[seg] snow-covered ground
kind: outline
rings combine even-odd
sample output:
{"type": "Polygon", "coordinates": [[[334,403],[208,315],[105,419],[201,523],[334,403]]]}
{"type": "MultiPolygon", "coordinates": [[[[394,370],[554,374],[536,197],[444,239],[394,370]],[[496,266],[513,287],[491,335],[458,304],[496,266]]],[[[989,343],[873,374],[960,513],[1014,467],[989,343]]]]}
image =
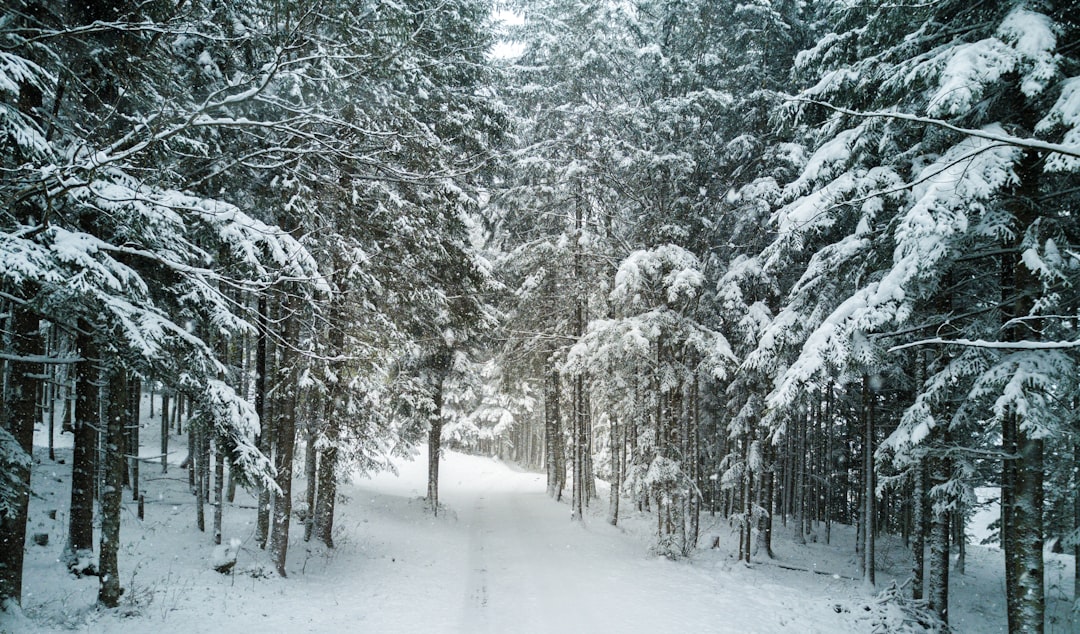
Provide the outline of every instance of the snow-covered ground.
{"type": "MultiPolygon", "coordinates": [[[[776,561],[743,565],[732,558],[736,542],[726,522],[703,516],[703,547],[719,535],[721,548],[700,550],[689,560],[675,562],[649,554],[650,517],[629,515],[615,528],[605,522],[606,502],[597,500],[585,524],[571,522],[568,507],[545,496],[543,476],[486,458],[449,452],[443,460],[441,495],[446,508],[437,518],[425,508],[426,458],[399,462],[398,473],[358,479],[342,486],[334,550],[303,542],[301,525],[294,525],[286,580],[273,575],[266,553],[254,545],[254,501],[243,493],[225,511],[224,541],[240,540],[238,563],[232,576],[214,572],[212,536],[194,530],[194,504],[186,484],[186,472],[176,467],[185,451],[173,453],[168,475],[157,465],[143,465],[143,483],[147,494],[146,519],[139,521],[127,494],[120,562],[126,594],[116,611],[96,611],[97,578],[72,579],[56,560],[65,540],[68,465],[50,462],[42,450],[35,469],[29,533],[49,533],[48,546],[29,545],[23,601],[27,620],[0,616],[0,632],[49,632],[68,629],[90,632],[444,632],[763,632],[850,632],[901,631],[901,618],[857,582],[849,528],[834,526],[832,543],[794,544],[783,527],[777,526],[776,561]]],[[[953,575],[952,620],[957,632],[1005,632],[1000,550],[971,546],[965,575],[953,575]]],[[[1049,632],[1078,631],[1071,595],[1072,559],[1054,555],[1048,562],[1049,632]]],[[[879,589],[908,576],[908,552],[894,540],[881,541],[879,589]]],[[[143,455],[157,453],[156,421],[144,427],[143,455]]],[[[57,460],[69,459],[70,449],[60,448],[57,460]]],[[[174,436],[175,447],[187,446],[174,436]]]]}

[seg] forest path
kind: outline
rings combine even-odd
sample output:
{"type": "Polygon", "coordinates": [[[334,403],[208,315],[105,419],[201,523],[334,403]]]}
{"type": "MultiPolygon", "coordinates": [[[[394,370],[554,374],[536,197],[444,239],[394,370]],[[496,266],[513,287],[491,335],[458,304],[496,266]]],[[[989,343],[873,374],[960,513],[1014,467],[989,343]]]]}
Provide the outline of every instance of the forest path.
{"type": "MultiPolygon", "coordinates": [[[[440,631],[445,632],[705,632],[728,631],[753,632],[806,631],[797,625],[804,612],[797,601],[782,608],[784,589],[758,583],[745,584],[703,568],[650,555],[644,541],[592,515],[583,523],[571,521],[568,504],[555,502],[546,496],[543,476],[485,458],[449,453],[442,463],[440,495],[446,506],[440,518],[431,518],[424,535],[438,543],[427,546],[408,546],[409,539],[420,538],[420,533],[398,531],[395,535],[395,548],[426,548],[436,559],[423,566],[424,588],[437,587],[393,624],[401,627],[439,613],[440,631]],[[446,582],[430,584],[437,577],[446,582]]],[[[399,463],[400,476],[381,475],[356,485],[377,495],[409,493],[417,495],[424,490],[423,457],[412,463],[399,463]]]]}

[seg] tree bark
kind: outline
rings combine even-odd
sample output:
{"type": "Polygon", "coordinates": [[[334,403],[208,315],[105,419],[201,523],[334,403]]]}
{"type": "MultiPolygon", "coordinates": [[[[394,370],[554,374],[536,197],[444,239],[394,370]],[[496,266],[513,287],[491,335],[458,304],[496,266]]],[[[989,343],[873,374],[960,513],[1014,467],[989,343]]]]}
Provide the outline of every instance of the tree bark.
{"type": "Polygon", "coordinates": [[[914,469],[914,480],[912,500],[912,543],[913,565],[912,599],[922,600],[924,596],[925,548],[925,538],[927,533],[926,522],[926,475],[923,460],[920,458],[914,469]]]}
{"type": "Polygon", "coordinates": [[[224,442],[221,438],[216,438],[216,450],[214,453],[214,497],[216,504],[214,509],[213,526],[213,538],[214,544],[219,545],[222,543],[222,532],[224,500],[225,468],[225,464],[226,460],[224,442]]]}
{"type": "MultiPolygon", "coordinates": [[[[0,612],[9,600],[21,604],[24,554],[30,492],[34,425],[36,418],[34,364],[15,361],[8,361],[8,391],[6,395],[6,416],[0,419],[25,455],[18,461],[0,463],[0,467],[17,483],[17,500],[10,512],[0,514],[0,612]]],[[[14,308],[9,324],[13,355],[27,357],[40,352],[37,338],[38,320],[36,316],[25,310],[14,308]]]]}
{"type": "Polygon", "coordinates": [[[608,520],[610,524],[614,526],[618,524],[621,481],[622,475],[620,471],[620,462],[619,457],[622,440],[619,434],[620,428],[617,419],[613,419],[611,425],[610,452],[610,456],[612,476],[610,485],[609,498],[609,515],[608,520]]]}
{"type": "Polygon", "coordinates": [[[299,341],[299,318],[291,293],[285,293],[282,302],[282,316],[285,322],[284,343],[280,355],[281,367],[290,370],[280,379],[288,383],[277,388],[280,398],[275,409],[277,423],[275,427],[276,445],[275,459],[276,481],[281,493],[274,497],[269,549],[277,573],[282,577],[286,577],[286,565],[289,537],[290,520],[292,512],[292,479],[297,411],[298,407],[295,380],[297,355],[290,347],[299,341]]]}
{"type": "Polygon", "coordinates": [[[84,320],[80,320],[77,347],[83,360],[76,364],[77,379],[75,411],[74,447],[73,451],[68,536],[63,559],[69,570],[78,575],[95,573],[96,569],[92,561],[93,551],[93,529],[95,454],[97,446],[97,430],[100,424],[99,401],[99,387],[97,380],[98,349],[92,334],[92,326],[84,320]]]}
{"type": "Polygon", "coordinates": [[[127,424],[129,433],[125,435],[127,439],[125,450],[130,456],[129,462],[132,497],[132,501],[138,501],[140,489],[140,463],[139,459],[140,437],[140,414],[141,382],[135,374],[130,375],[127,394],[129,398],[127,410],[128,414],[127,424]]]}
{"type": "MultiPolygon", "coordinates": [[[[268,349],[269,343],[267,334],[269,325],[267,297],[265,293],[259,293],[257,307],[258,336],[256,343],[254,406],[260,421],[260,431],[257,441],[257,449],[270,459],[272,452],[273,427],[267,411],[267,399],[268,349]]],[[[271,493],[268,489],[262,488],[259,493],[257,505],[256,542],[265,550],[269,538],[271,493]]]]}
{"type": "Polygon", "coordinates": [[[120,585],[118,558],[120,535],[122,491],[122,480],[126,465],[124,443],[126,428],[130,421],[129,397],[126,371],[117,363],[110,368],[108,385],[107,418],[105,433],[105,453],[102,458],[105,465],[105,477],[101,508],[101,531],[99,551],[99,582],[98,603],[107,608],[116,607],[123,591],[120,585]]]}
{"type": "Polygon", "coordinates": [[[434,363],[437,376],[433,394],[434,410],[431,414],[428,438],[428,466],[427,499],[430,509],[434,515],[438,516],[438,505],[439,469],[441,446],[441,436],[443,424],[443,389],[445,372],[449,366],[449,359],[442,359],[441,354],[436,357],[434,363]]]}
{"type": "MultiPolygon", "coordinates": [[[[306,514],[304,520],[304,541],[307,542],[311,540],[314,530],[314,515],[317,486],[317,464],[316,441],[317,434],[316,425],[316,417],[313,410],[308,422],[305,449],[305,462],[304,466],[305,478],[305,492],[306,514]]],[[[314,406],[310,409],[315,410],[314,406]]]]}
{"type": "Polygon", "coordinates": [[[336,476],[338,449],[338,425],[331,415],[326,422],[325,435],[326,433],[325,445],[320,451],[318,470],[318,484],[316,506],[314,510],[315,522],[314,532],[316,539],[320,540],[328,547],[333,548],[333,527],[336,499],[336,476]]]}
{"type": "Polygon", "coordinates": [[[205,507],[207,486],[205,480],[209,472],[204,466],[207,456],[203,450],[207,433],[204,422],[197,425],[189,425],[189,441],[193,444],[192,451],[192,459],[189,465],[189,473],[194,473],[194,493],[196,497],[196,524],[199,531],[204,532],[206,527],[205,518],[205,507]]]}
{"type": "Polygon", "coordinates": [[[862,386],[863,392],[863,414],[865,418],[864,449],[864,520],[863,524],[865,531],[864,540],[864,582],[872,587],[876,584],[875,567],[876,503],[874,455],[875,396],[871,388],[869,375],[864,374],[862,386]]]}
{"type": "MultiPolygon", "coordinates": [[[[930,557],[928,569],[927,595],[929,608],[946,626],[948,623],[949,563],[951,534],[950,529],[950,512],[940,500],[933,508],[930,530],[930,557]]],[[[931,481],[933,485],[940,485],[947,481],[951,475],[948,460],[944,458],[936,458],[931,460],[932,470],[931,481]]]]}

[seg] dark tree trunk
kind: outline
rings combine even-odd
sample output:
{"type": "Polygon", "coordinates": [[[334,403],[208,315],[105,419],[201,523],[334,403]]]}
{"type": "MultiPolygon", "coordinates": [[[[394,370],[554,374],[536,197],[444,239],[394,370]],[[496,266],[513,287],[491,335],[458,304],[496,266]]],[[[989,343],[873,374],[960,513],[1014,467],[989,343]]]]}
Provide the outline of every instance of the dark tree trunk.
{"type": "Polygon", "coordinates": [[[316,504],[314,511],[315,523],[314,531],[316,539],[320,540],[328,547],[333,547],[333,525],[336,501],[336,483],[338,427],[332,413],[326,424],[326,442],[324,447],[320,452],[318,468],[318,485],[316,504]]]}
{"type": "Polygon", "coordinates": [[[129,397],[126,371],[116,363],[109,371],[107,415],[105,434],[105,452],[102,458],[105,466],[105,479],[101,499],[101,534],[99,550],[99,585],[98,602],[106,608],[116,607],[123,591],[120,585],[118,558],[120,543],[121,508],[122,496],[122,481],[126,465],[124,444],[126,428],[130,421],[129,397]]]}
{"type": "Polygon", "coordinates": [[[574,435],[573,446],[573,466],[572,513],[572,518],[583,522],[584,499],[586,494],[585,477],[585,459],[586,443],[584,407],[584,383],[583,376],[579,374],[573,378],[573,404],[574,416],[573,431],[574,435]]]}
{"type": "Polygon", "coordinates": [[[141,382],[135,374],[130,376],[128,393],[129,399],[127,408],[128,414],[127,424],[129,433],[125,435],[127,440],[125,450],[130,456],[129,461],[132,501],[138,501],[140,490],[140,462],[138,457],[140,445],[140,414],[141,382]]]}
{"type": "MultiPolygon", "coordinates": [[[[1080,471],[1074,470],[1073,474],[1074,490],[1073,496],[1074,514],[1074,530],[1080,531],[1080,471]]],[[[1074,566],[1074,602],[1080,601],[1080,538],[1073,544],[1074,566]]],[[[1074,438],[1073,445],[1074,465],[1080,465],[1080,438],[1074,438]]]]}
{"type": "Polygon", "coordinates": [[[863,414],[865,422],[864,439],[864,458],[863,462],[864,474],[864,518],[863,525],[865,532],[863,541],[864,545],[864,582],[873,587],[876,583],[875,570],[876,566],[875,557],[875,543],[877,511],[876,502],[874,456],[875,396],[871,388],[869,376],[864,374],[862,383],[863,397],[863,414]]]}
{"type": "Polygon", "coordinates": [[[610,445],[612,478],[611,476],[609,503],[609,514],[608,521],[613,526],[618,524],[621,481],[622,476],[620,468],[620,447],[623,443],[619,433],[620,429],[617,419],[613,419],[611,425],[611,438],[610,445]]]}
{"type": "Polygon", "coordinates": [[[189,466],[189,473],[194,473],[194,493],[196,497],[196,523],[199,531],[205,532],[205,514],[206,492],[207,488],[205,479],[209,471],[203,467],[207,457],[203,451],[206,432],[205,423],[196,425],[189,425],[189,438],[193,439],[193,452],[191,462],[189,466]]]}
{"type": "Polygon", "coordinates": [[[193,426],[189,426],[187,432],[187,447],[188,453],[186,458],[181,466],[187,468],[187,477],[190,490],[192,494],[197,494],[196,472],[196,465],[198,449],[198,445],[196,442],[195,430],[193,426]]]}
{"type": "Polygon", "coordinates": [[[64,553],[64,560],[69,569],[78,575],[95,573],[95,568],[92,562],[95,459],[98,440],[97,430],[100,424],[99,399],[99,386],[97,379],[98,350],[92,334],[92,325],[80,319],[77,346],[82,359],[76,366],[77,379],[75,413],[76,422],[74,432],[68,538],[64,553]]]}
{"type": "Polygon", "coordinates": [[[926,518],[926,480],[925,467],[921,458],[914,468],[914,480],[912,500],[912,544],[913,566],[912,598],[920,601],[924,595],[925,549],[925,538],[927,533],[926,518]]]}
{"type": "Polygon", "coordinates": [[[434,398],[434,411],[430,418],[430,425],[428,437],[428,467],[427,500],[431,510],[437,517],[438,511],[439,466],[441,447],[441,435],[443,423],[442,413],[443,399],[443,383],[441,378],[435,387],[434,398]]]}
{"type": "Polygon", "coordinates": [[[214,498],[216,505],[214,509],[213,526],[213,540],[216,545],[222,544],[222,529],[224,504],[225,468],[226,457],[224,444],[221,438],[216,438],[216,450],[214,454],[214,498]]]}
{"type": "Polygon", "coordinates": [[[299,341],[299,318],[291,294],[286,294],[282,301],[282,316],[285,322],[284,341],[280,356],[281,367],[288,370],[280,379],[287,383],[278,385],[276,390],[280,395],[275,411],[276,415],[275,436],[275,457],[276,483],[280,491],[274,498],[269,548],[278,575],[285,577],[290,523],[292,512],[292,477],[298,404],[295,381],[297,354],[290,348],[299,341]]]}
{"type": "MultiPolygon", "coordinates": [[[[24,551],[31,478],[31,462],[34,424],[36,419],[34,364],[16,361],[8,361],[8,391],[5,396],[7,412],[0,419],[25,455],[19,460],[0,464],[9,479],[17,482],[16,501],[11,512],[0,514],[0,611],[8,600],[21,603],[24,551]]],[[[9,322],[12,354],[27,357],[40,352],[37,336],[38,320],[33,314],[15,307],[9,322]]]]}
{"type": "MultiPolygon", "coordinates": [[[[950,512],[940,504],[935,504],[931,516],[930,537],[930,557],[928,569],[927,594],[929,609],[936,614],[943,624],[948,624],[949,559],[951,538],[950,525],[950,512]]],[[[947,458],[936,458],[931,460],[933,472],[930,479],[933,485],[941,485],[950,478],[950,469],[947,458]]]]}
{"type": "MultiPolygon", "coordinates": [[[[257,442],[257,447],[261,453],[270,458],[272,451],[273,428],[267,410],[267,399],[268,349],[269,343],[267,333],[269,325],[267,297],[265,293],[259,293],[257,307],[258,334],[256,345],[254,406],[260,421],[260,432],[257,442]]],[[[259,491],[257,507],[256,540],[260,547],[265,549],[269,538],[271,493],[264,487],[259,491]]]]}
{"type": "MultiPolygon", "coordinates": [[[[165,474],[168,472],[168,462],[169,440],[170,429],[166,417],[163,415],[161,419],[160,432],[161,436],[160,441],[161,461],[162,473],[165,474]]],[[[166,402],[166,398],[163,392],[162,399],[162,406],[163,410],[166,402]]],[[[150,398],[151,402],[151,410],[154,398],[153,391],[151,390],[150,398]]],[[[153,416],[151,412],[151,421],[153,416]]]]}
{"type": "Polygon", "coordinates": [[[305,449],[305,492],[306,514],[304,518],[304,541],[311,541],[314,529],[314,514],[317,486],[317,464],[316,441],[317,436],[316,423],[316,417],[312,411],[312,416],[308,422],[305,449]]]}

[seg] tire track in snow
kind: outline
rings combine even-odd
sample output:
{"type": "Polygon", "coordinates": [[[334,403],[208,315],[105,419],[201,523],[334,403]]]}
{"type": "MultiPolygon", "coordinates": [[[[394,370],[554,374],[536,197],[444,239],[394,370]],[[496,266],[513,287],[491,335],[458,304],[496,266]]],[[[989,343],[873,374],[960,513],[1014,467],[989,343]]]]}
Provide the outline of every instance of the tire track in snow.
{"type": "Polygon", "coordinates": [[[487,526],[485,496],[479,495],[472,509],[469,520],[469,544],[468,567],[464,589],[461,631],[486,632],[494,632],[488,608],[489,598],[488,566],[485,554],[485,540],[491,531],[487,526]]]}

